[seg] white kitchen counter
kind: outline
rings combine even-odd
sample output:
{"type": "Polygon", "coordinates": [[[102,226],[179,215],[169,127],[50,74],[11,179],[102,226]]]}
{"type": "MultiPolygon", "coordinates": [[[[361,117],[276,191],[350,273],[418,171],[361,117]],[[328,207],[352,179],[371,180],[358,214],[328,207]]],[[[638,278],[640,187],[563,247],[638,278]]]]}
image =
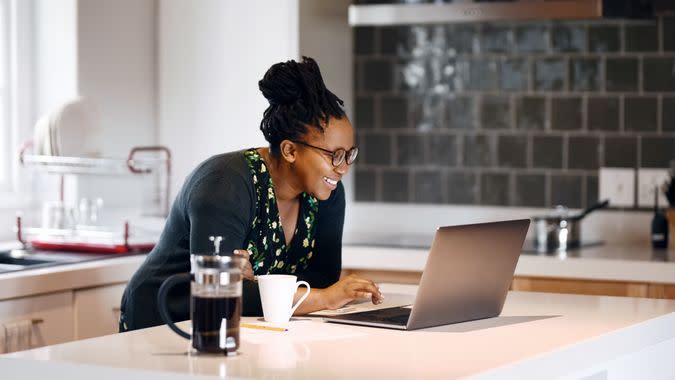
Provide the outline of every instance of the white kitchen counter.
{"type": "MultiPolygon", "coordinates": [[[[522,276],[636,282],[675,284],[675,254],[667,251],[658,252],[654,258],[650,248],[640,246],[602,245],[573,251],[575,256],[543,255],[525,253],[521,255],[515,271],[515,276],[522,276]],[[669,261],[657,261],[665,259],[669,261]]],[[[5,273],[0,274],[0,300],[66,290],[126,282],[145,259],[145,255],[140,255],[117,257],[113,255],[108,255],[99,260],[5,273]]],[[[377,270],[394,271],[421,272],[425,264],[428,251],[423,249],[387,248],[381,247],[344,245],[343,250],[343,269],[377,270]]]]}
{"type": "MultiPolygon", "coordinates": [[[[113,379],[123,375],[125,379],[176,379],[199,375],[211,378],[286,378],[310,379],[375,378],[449,378],[468,377],[478,379],[507,378],[511,379],[578,378],[626,379],[635,378],[666,379],[675,375],[672,353],[675,349],[675,301],[637,298],[510,292],[500,317],[409,332],[328,324],[316,318],[299,318],[291,322],[286,333],[241,328],[242,343],[238,357],[187,355],[188,343],[164,326],[47,347],[0,356],[3,378],[28,378],[113,379]]],[[[383,284],[382,291],[413,295],[416,286],[383,284]]],[[[258,322],[252,318],[243,318],[247,322],[258,322]]]]}
{"type": "MultiPolygon", "coordinates": [[[[652,251],[650,247],[635,245],[609,245],[605,244],[571,251],[567,255],[523,253],[520,257],[515,272],[515,276],[522,276],[579,279],[675,284],[675,254],[671,251],[652,251]]],[[[343,269],[402,271],[422,272],[428,253],[428,249],[366,246],[348,246],[343,247],[343,269]]]]}
{"type": "Polygon", "coordinates": [[[127,282],[145,259],[145,255],[118,256],[110,255],[97,260],[56,265],[55,266],[0,273],[0,300],[75,289],[79,289],[127,282]]]}

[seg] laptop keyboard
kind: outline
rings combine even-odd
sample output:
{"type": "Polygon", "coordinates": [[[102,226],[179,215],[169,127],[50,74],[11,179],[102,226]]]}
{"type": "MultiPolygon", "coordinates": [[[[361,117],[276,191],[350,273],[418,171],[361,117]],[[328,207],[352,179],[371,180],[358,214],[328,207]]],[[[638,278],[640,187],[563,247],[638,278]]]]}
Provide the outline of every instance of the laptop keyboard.
{"type": "Polygon", "coordinates": [[[397,325],[406,325],[408,321],[411,312],[411,308],[395,307],[362,312],[354,313],[348,315],[348,319],[367,322],[382,323],[397,325]]]}

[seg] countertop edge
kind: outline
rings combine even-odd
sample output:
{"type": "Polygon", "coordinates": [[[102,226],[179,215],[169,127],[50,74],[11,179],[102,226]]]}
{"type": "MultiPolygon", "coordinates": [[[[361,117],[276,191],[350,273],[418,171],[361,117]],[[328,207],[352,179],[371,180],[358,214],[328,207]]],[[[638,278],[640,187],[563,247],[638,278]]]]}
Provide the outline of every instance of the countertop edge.
{"type": "MultiPolygon", "coordinates": [[[[521,254],[515,272],[516,276],[574,279],[669,284],[675,284],[675,262],[643,261],[626,259],[584,258],[568,257],[563,259],[557,256],[544,256],[521,254]]],[[[420,249],[361,246],[343,246],[343,269],[391,271],[421,272],[424,267],[428,253],[427,249],[420,249]]]]}
{"type": "Polygon", "coordinates": [[[134,256],[116,257],[88,261],[74,264],[65,264],[49,267],[0,274],[0,300],[30,296],[41,294],[80,289],[127,282],[145,259],[146,255],[132,255],[134,256]]]}

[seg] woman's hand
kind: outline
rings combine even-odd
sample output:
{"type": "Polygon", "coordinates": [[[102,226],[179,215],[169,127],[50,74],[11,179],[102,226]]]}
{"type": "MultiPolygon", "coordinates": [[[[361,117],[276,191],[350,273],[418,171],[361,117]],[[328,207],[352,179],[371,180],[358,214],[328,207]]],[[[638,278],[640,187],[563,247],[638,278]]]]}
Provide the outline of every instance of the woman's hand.
{"type": "Polygon", "coordinates": [[[378,287],[373,281],[362,278],[354,274],[341,278],[338,282],[327,288],[323,289],[322,294],[324,298],[325,307],[329,309],[336,309],[342,307],[346,304],[356,299],[363,298],[371,298],[373,304],[381,304],[384,298],[380,292],[378,287]]]}
{"type": "Polygon", "coordinates": [[[251,253],[251,252],[247,250],[234,250],[233,252],[235,255],[243,257],[245,259],[245,263],[243,268],[242,271],[244,278],[255,282],[255,278],[249,258],[251,253]]]}

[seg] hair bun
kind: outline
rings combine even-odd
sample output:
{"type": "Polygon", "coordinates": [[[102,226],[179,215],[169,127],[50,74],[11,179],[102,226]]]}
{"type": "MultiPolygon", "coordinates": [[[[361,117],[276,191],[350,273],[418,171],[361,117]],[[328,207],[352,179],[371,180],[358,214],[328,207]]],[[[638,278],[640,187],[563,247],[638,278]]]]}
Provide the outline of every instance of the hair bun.
{"type": "Polygon", "coordinates": [[[275,64],[267,71],[262,79],[258,82],[259,88],[263,95],[271,105],[288,105],[296,103],[302,99],[302,73],[298,63],[292,60],[275,64]]]}

